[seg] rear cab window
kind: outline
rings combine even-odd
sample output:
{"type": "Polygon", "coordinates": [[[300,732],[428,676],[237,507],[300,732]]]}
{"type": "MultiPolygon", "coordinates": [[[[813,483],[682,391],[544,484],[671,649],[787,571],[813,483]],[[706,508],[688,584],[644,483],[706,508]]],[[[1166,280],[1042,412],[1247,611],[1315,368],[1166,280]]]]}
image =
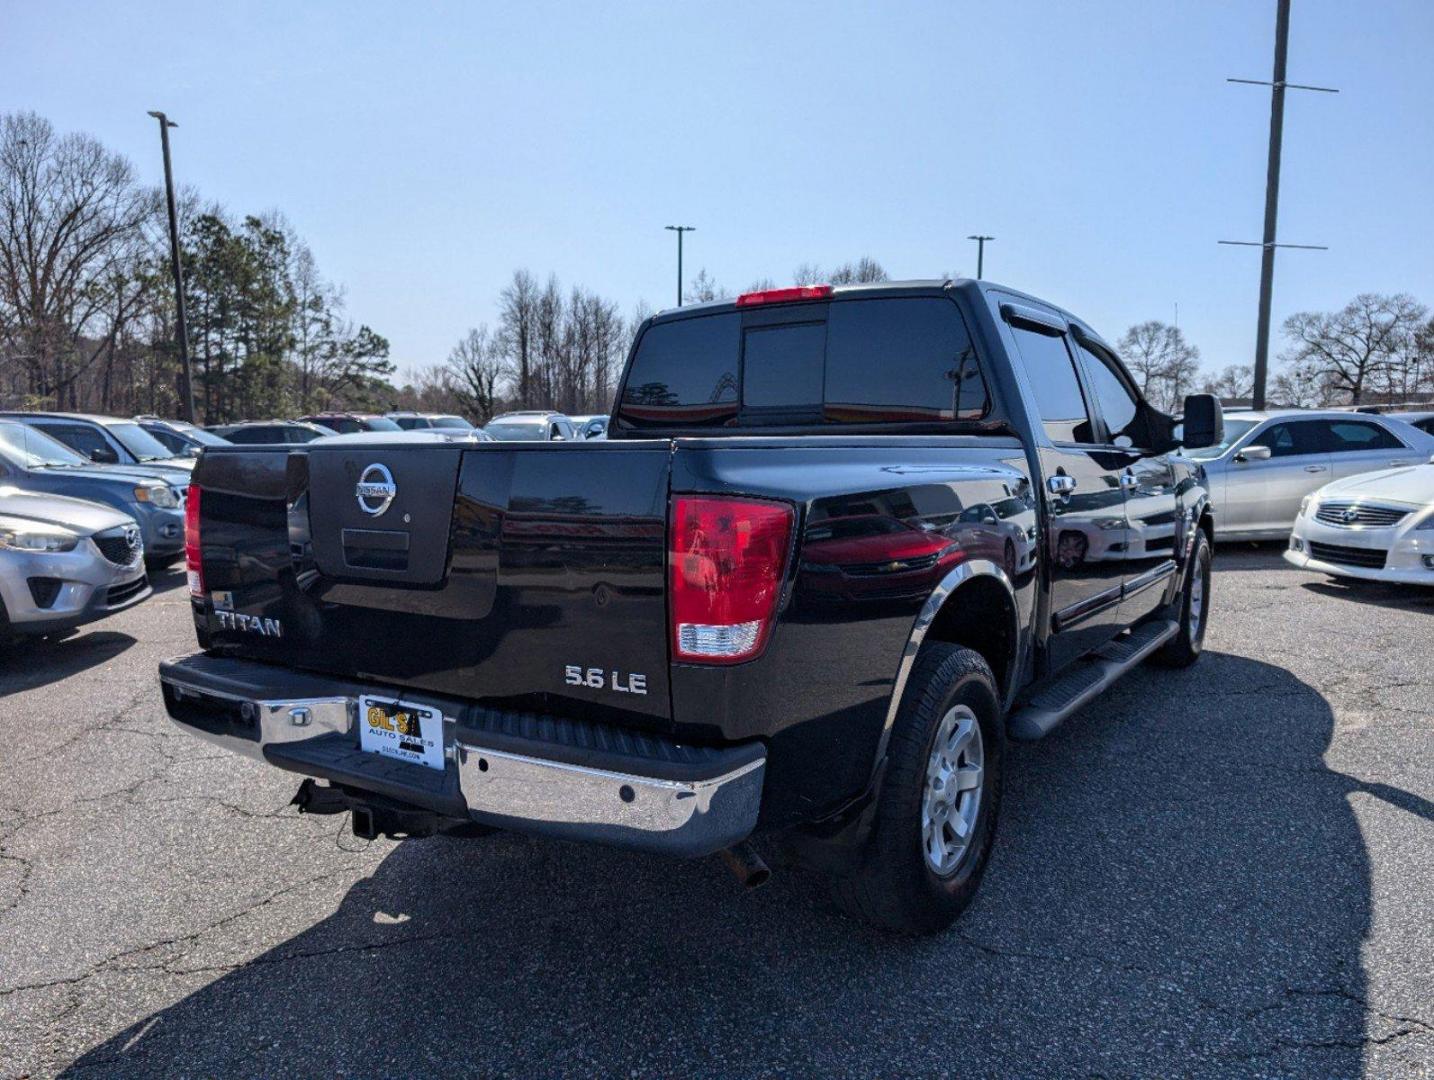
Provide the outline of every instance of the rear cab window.
{"type": "Polygon", "coordinates": [[[613,425],[614,430],[776,426],[832,426],[984,420],[992,408],[987,382],[956,303],[940,295],[884,298],[863,297],[729,311],[652,324],[638,342],[613,425]]]}

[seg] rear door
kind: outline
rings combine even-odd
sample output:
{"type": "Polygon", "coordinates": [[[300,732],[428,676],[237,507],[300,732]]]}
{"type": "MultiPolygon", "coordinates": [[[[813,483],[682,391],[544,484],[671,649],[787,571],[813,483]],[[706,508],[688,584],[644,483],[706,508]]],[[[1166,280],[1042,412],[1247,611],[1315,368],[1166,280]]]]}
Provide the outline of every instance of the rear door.
{"type": "Polygon", "coordinates": [[[1000,309],[1012,331],[1041,422],[1051,445],[1039,448],[1049,525],[1044,548],[1050,577],[1050,662],[1053,669],[1096,647],[1120,631],[1119,609],[1129,541],[1121,473],[1129,461],[1125,455],[1099,444],[1096,424],[1080,381],[1064,317],[1054,312],[1025,304],[1004,303],[1000,309]]]}
{"type": "Polygon", "coordinates": [[[1225,518],[1220,528],[1233,532],[1275,533],[1290,530],[1297,515],[1302,498],[1333,479],[1325,422],[1317,420],[1272,420],[1252,432],[1230,460],[1226,483],[1225,518]],[[1252,445],[1267,446],[1272,454],[1264,460],[1247,457],[1243,450],[1252,445]]]}
{"type": "Polygon", "coordinates": [[[1330,461],[1334,479],[1339,479],[1374,470],[1411,465],[1419,462],[1419,456],[1389,429],[1375,421],[1359,419],[1321,421],[1330,455],[1330,461]]]}

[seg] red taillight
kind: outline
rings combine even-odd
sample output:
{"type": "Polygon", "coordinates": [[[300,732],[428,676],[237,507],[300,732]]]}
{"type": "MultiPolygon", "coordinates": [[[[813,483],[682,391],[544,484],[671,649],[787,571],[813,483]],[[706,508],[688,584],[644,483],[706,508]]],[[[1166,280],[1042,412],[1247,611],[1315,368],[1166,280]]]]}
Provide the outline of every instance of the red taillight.
{"type": "Polygon", "coordinates": [[[794,516],[792,507],[778,503],[725,497],[677,496],[673,499],[669,552],[669,574],[674,656],[675,660],[725,664],[741,662],[759,654],[765,646],[784,575],[794,516]]]}
{"type": "Polygon", "coordinates": [[[202,553],[200,538],[200,514],[201,490],[199,486],[191,483],[188,489],[185,506],[185,553],[187,568],[188,585],[191,596],[200,597],[204,596],[204,583],[202,553]]]}
{"type": "Polygon", "coordinates": [[[735,306],[742,307],[795,301],[824,299],[831,296],[834,288],[830,285],[807,285],[750,292],[739,295],[735,302],[735,306]]]}

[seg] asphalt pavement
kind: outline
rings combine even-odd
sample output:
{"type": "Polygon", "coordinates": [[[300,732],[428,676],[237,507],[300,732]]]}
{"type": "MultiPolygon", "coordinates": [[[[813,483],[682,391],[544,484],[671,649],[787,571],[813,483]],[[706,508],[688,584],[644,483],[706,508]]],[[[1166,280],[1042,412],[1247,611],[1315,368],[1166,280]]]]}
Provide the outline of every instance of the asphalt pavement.
{"type": "Polygon", "coordinates": [[[1012,747],[996,849],[979,899],[949,934],[919,941],[883,936],[843,917],[811,878],[779,871],[765,888],[744,894],[718,860],[683,862],[513,836],[361,842],[341,817],[301,817],[288,805],[298,778],[216,750],[169,728],[156,686],[156,662],[194,647],[181,574],[167,574],[153,599],[65,641],[25,648],[0,660],[0,1076],[557,1076],[1146,1076],[1431,1077],[1434,1062],[1434,590],[1342,586],[1286,566],[1272,547],[1219,550],[1207,654],[1189,671],[1137,671],[1043,742],[1012,747]]]}

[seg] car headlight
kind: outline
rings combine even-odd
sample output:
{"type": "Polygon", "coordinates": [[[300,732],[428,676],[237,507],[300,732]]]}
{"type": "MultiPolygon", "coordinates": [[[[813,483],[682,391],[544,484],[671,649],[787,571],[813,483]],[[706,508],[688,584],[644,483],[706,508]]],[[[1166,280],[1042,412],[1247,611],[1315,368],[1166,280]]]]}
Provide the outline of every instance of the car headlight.
{"type": "Polygon", "coordinates": [[[180,505],[178,495],[172,487],[162,484],[137,486],[134,490],[134,495],[137,501],[149,503],[159,508],[166,509],[176,509],[180,505]]]}
{"type": "Polygon", "coordinates": [[[1312,495],[1307,495],[1303,497],[1300,505],[1299,516],[1303,517],[1308,515],[1311,509],[1313,497],[1312,495]]]}
{"type": "Polygon", "coordinates": [[[1414,526],[1414,530],[1434,530],[1434,510],[1431,510],[1423,519],[1414,526]]]}
{"type": "Polygon", "coordinates": [[[58,528],[8,528],[0,527],[0,548],[35,553],[50,553],[72,551],[77,545],[80,538],[77,534],[58,528]]]}
{"type": "Polygon", "coordinates": [[[1109,530],[1124,529],[1127,524],[1126,518],[1104,518],[1095,520],[1096,526],[1103,530],[1109,530]]]}

